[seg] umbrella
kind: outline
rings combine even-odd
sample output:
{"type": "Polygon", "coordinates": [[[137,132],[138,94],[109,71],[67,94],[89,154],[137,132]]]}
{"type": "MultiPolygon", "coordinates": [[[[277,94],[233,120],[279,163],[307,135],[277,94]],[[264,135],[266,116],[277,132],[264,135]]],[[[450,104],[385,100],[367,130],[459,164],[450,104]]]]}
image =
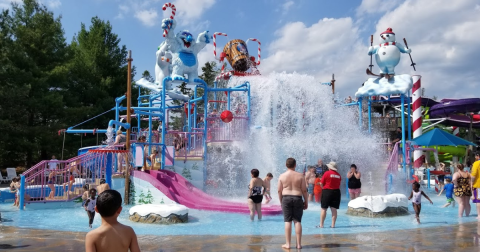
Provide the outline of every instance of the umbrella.
{"type": "Polygon", "coordinates": [[[476,144],[455,136],[449,133],[436,128],[418,137],[411,140],[412,145],[425,146],[448,146],[469,145],[476,146],[476,144]]]}

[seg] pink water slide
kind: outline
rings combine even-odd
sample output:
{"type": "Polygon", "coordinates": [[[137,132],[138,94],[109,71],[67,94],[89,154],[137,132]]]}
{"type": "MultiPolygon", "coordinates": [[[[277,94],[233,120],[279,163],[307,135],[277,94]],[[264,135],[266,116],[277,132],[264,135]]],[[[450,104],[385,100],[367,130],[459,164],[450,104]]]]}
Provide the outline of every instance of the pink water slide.
{"type": "MultiPolygon", "coordinates": [[[[170,199],[189,208],[202,210],[215,211],[238,213],[249,213],[249,209],[246,203],[233,202],[217,198],[209,195],[194,186],[187,180],[177,173],[165,170],[157,171],[152,170],[147,172],[133,171],[132,175],[136,178],[141,179],[149,183],[164,194],[170,199]]],[[[262,215],[278,215],[282,213],[280,206],[276,205],[262,205],[262,215]]],[[[247,200],[245,196],[245,201],[247,200]]]]}

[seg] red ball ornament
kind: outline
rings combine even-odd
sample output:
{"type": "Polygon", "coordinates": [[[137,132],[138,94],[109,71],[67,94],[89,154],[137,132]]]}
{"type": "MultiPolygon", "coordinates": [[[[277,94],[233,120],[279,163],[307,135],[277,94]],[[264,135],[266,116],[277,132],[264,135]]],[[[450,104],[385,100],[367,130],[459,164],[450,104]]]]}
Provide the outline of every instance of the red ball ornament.
{"type": "MultiPolygon", "coordinates": [[[[194,112],[195,103],[191,103],[190,114],[192,115],[194,112]]],[[[187,106],[188,106],[187,104],[189,103],[185,103],[184,106],[184,110],[186,115],[188,115],[188,110],[187,106]]]]}
{"type": "Polygon", "coordinates": [[[231,122],[233,118],[233,113],[228,110],[226,110],[221,113],[220,117],[223,122],[227,123],[231,122]]]}

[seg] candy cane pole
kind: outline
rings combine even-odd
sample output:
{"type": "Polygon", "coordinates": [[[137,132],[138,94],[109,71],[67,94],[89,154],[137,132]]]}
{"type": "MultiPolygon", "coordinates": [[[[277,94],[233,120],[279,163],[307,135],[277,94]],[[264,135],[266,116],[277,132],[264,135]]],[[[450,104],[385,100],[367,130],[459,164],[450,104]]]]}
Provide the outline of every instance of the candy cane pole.
{"type": "Polygon", "coordinates": [[[459,136],[459,127],[453,126],[453,135],[458,136],[459,136]]]}
{"type": "MultiPolygon", "coordinates": [[[[170,3],[167,3],[163,5],[162,9],[164,12],[167,8],[171,8],[172,10],[172,12],[170,18],[172,21],[174,18],[176,13],[176,9],[175,5],[174,5],[170,3]]],[[[163,37],[165,37],[168,33],[169,29],[171,28],[171,24],[169,24],[167,29],[165,29],[163,33],[163,37]]]]}
{"type": "Polygon", "coordinates": [[[258,44],[258,60],[256,64],[257,66],[260,65],[261,53],[261,42],[258,40],[254,38],[249,38],[246,43],[248,44],[248,41],[256,41],[258,44]]]}
{"type": "MultiPolygon", "coordinates": [[[[412,100],[413,106],[412,104],[413,116],[413,125],[412,129],[413,133],[413,138],[421,136],[423,132],[422,129],[421,94],[421,75],[413,75],[412,78],[414,83],[412,90],[412,100]]],[[[414,152],[414,168],[418,168],[422,166],[423,162],[421,158],[424,152],[416,149],[414,152]]]]}
{"type": "Polygon", "coordinates": [[[219,60],[219,58],[217,58],[216,47],[216,36],[218,35],[223,36],[227,36],[227,34],[225,33],[215,32],[213,35],[213,41],[214,51],[214,55],[215,59],[219,60]]]}

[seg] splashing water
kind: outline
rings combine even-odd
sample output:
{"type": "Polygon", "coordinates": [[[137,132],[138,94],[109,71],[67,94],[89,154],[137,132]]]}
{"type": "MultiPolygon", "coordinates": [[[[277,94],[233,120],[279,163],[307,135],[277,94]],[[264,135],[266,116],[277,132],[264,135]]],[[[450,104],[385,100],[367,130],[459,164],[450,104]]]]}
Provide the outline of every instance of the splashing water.
{"type": "MultiPolygon", "coordinates": [[[[207,165],[207,179],[215,179],[220,180],[219,185],[226,186],[228,190],[218,190],[228,192],[229,196],[236,189],[242,191],[240,195],[244,195],[250,178],[250,169],[255,168],[259,169],[262,179],[269,171],[274,175],[271,192],[276,191],[276,182],[279,175],[285,171],[285,161],[289,156],[297,159],[297,171],[302,172],[307,164],[315,165],[318,158],[323,158],[324,164],[334,160],[345,184],[346,175],[351,163],[355,163],[361,172],[371,171],[384,174],[385,168],[379,168],[386,157],[382,157],[378,138],[372,134],[362,133],[358,125],[358,107],[335,107],[330,87],[321,85],[319,81],[308,75],[279,73],[274,73],[267,76],[232,78],[228,84],[231,88],[247,81],[251,84],[251,109],[250,132],[247,140],[228,147],[219,146],[215,151],[209,151],[209,161],[207,165]],[[222,148],[227,148],[230,150],[222,152],[222,148]]],[[[375,186],[383,194],[384,181],[375,181],[375,186]]],[[[235,103],[243,100],[235,98],[231,106],[236,107],[235,103]]]]}
{"type": "Polygon", "coordinates": [[[113,145],[114,141],[114,128],[112,126],[108,126],[106,133],[107,138],[104,142],[103,140],[103,144],[112,145],[113,145]]]}

